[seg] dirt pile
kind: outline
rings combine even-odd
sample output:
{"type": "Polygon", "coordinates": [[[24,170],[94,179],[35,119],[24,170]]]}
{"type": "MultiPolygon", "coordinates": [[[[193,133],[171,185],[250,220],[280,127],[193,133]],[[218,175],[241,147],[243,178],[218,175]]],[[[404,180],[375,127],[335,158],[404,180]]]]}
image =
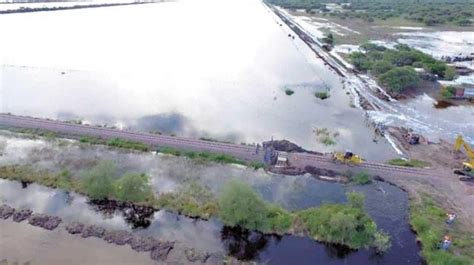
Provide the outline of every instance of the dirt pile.
{"type": "Polygon", "coordinates": [[[14,213],[14,209],[13,208],[8,206],[9,205],[4,205],[0,206],[0,218],[4,219],[8,219],[14,213]]]}
{"type": "Polygon", "coordinates": [[[15,211],[13,214],[13,221],[17,222],[21,222],[27,219],[31,216],[32,212],[31,210],[27,209],[22,209],[18,211],[15,211]]]}
{"type": "Polygon", "coordinates": [[[43,214],[32,214],[29,218],[28,220],[29,224],[30,224],[34,226],[38,226],[48,230],[54,230],[61,222],[61,218],[55,216],[51,216],[43,214]]]}

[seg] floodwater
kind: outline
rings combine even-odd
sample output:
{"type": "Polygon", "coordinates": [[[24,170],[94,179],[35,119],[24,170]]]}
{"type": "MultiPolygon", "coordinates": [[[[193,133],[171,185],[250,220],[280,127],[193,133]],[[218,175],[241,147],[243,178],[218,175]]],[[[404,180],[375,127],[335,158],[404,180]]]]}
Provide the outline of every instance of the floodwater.
{"type": "MultiPolygon", "coordinates": [[[[159,210],[149,217],[150,223],[144,226],[137,226],[133,219],[126,219],[121,211],[109,212],[102,212],[81,195],[48,188],[34,184],[24,185],[20,183],[0,179],[0,195],[2,202],[17,208],[25,207],[37,212],[60,216],[65,221],[79,221],[89,224],[94,224],[113,229],[125,229],[137,234],[153,235],[162,239],[178,241],[180,245],[195,248],[200,251],[234,256],[246,260],[251,260],[273,264],[294,264],[296,256],[299,264],[420,264],[420,260],[414,234],[409,229],[407,218],[407,210],[408,198],[406,193],[399,189],[386,183],[377,182],[372,185],[362,187],[344,186],[339,184],[320,181],[308,175],[300,176],[281,176],[232,165],[222,165],[211,163],[201,163],[180,157],[162,156],[149,153],[133,153],[120,151],[98,146],[85,147],[73,141],[47,141],[18,138],[4,132],[0,137],[0,165],[17,164],[28,164],[38,169],[61,170],[66,168],[75,173],[92,166],[100,159],[115,161],[120,172],[132,171],[145,173],[151,176],[154,191],[158,194],[175,191],[186,183],[197,183],[208,188],[217,196],[221,187],[228,181],[234,179],[248,183],[269,202],[278,203],[288,210],[297,210],[317,206],[323,203],[346,203],[345,192],[355,190],[362,192],[366,195],[366,209],[380,227],[393,237],[392,248],[383,256],[376,256],[372,250],[351,251],[343,247],[319,243],[306,237],[265,235],[258,233],[223,227],[219,221],[212,219],[208,221],[196,220],[159,210]]],[[[174,253],[171,259],[179,259],[183,257],[174,253]]]]}
{"type": "Polygon", "coordinates": [[[195,137],[208,137],[236,142],[259,142],[271,139],[288,139],[308,149],[327,151],[351,149],[368,159],[382,161],[397,155],[383,138],[374,143],[374,131],[365,120],[364,112],[351,106],[351,98],[343,87],[337,75],[326,67],[301,40],[287,36],[293,32],[284,25],[280,27],[275,16],[258,0],[182,0],[174,2],[129,6],[37,13],[0,15],[0,31],[3,40],[0,44],[0,112],[54,118],[65,120],[80,119],[90,123],[115,125],[148,131],[157,130],[164,133],[195,137]],[[325,146],[318,141],[312,130],[325,127],[339,135],[334,146],[325,146]],[[313,93],[329,90],[330,99],[320,100],[313,93]],[[287,88],[296,91],[291,97],[284,94],[287,88]]]}
{"type": "Polygon", "coordinates": [[[135,1],[119,0],[115,0],[111,1],[107,0],[95,0],[91,3],[90,1],[82,2],[59,2],[37,3],[10,3],[6,4],[4,0],[0,0],[0,11],[11,10],[15,10],[25,8],[40,8],[49,7],[47,8],[56,7],[67,7],[87,5],[95,4],[99,4],[122,3],[130,3],[135,1]]]}
{"type": "MultiPolygon", "coordinates": [[[[361,76],[362,80],[353,76],[347,79],[353,88],[363,95],[369,100],[381,108],[376,111],[368,111],[369,120],[376,123],[391,126],[411,128],[433,142],[438,142],[440,138],[454,141],[457,135],[462,134],[467,141],[474,144],[474,125],[472,121],[474,116],[474,108],[470,106],[455,106],[444,109],[434,108],[437,102],[428,95],[423,95],[402,102],[394,100],[388,102],[381,100],[373,95],[373,91],[377,91],[381,89],[374,80],[367,76],[361,76]]],[[[406,32],[398,34],[398,42],[403,43],[439,58],[442,56],[467,55],[474,52],[474,41],[472,32],[406,32]]],[[[311,20],[305,16],[292,15],[286,12],[315,39],[321,35],[321,23],[330,23],[311,20]]],[[[440,81],[444,83],[452,83],[459,84],[474,83],[474,74],[466,76],[460,76],[452,82],[440,81]]],[[[345,53],[356,51],[359,47],[350,45],[337,46],[333,54],[343,60],[335,51],[345,53]]],[[[383,40],[370,40],[374,43],[392,48],[396,43],[383,40]]],[[[465,61],[462,65],[472,68],[474,64],[465,61]]]]}

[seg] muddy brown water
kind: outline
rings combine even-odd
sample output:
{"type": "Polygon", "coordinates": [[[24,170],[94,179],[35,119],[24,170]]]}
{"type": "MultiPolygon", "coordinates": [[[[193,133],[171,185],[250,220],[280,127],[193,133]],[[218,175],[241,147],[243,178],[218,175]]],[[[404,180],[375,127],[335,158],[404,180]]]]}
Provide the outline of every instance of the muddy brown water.
{"type": "Polygon", "coordinates": [[[438,101],[434,104],[435,109],[436,108],[439,109],[444,109],[452,106],[456,106],[456,105],[448,101],[442,100],[438,101]]]}

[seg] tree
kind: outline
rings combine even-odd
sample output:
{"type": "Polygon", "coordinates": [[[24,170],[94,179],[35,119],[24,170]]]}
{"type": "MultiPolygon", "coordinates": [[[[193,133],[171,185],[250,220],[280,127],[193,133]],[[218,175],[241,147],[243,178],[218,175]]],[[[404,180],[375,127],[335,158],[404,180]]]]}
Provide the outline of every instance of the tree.
{"type": "Polygon", "coordinates": [[[457,73],[454,67],[448,66],[445,71],[444,74],[444,78],[445,80],[449,80],[450,81],[455,79],[457,75],[457,73]]]}
{"type": "Polygon", "coordinates": [[[398,67],[393,69],[392,69],[383,74],[378,77],[378,82],[384,86],[385,86],[392,92],[398,93],[402,92],[407,89],[415,86],[419,84],[421,80],[420,78],[414,69],[410,67],[398,67]]]}
{"type": "Polygon", "coordinates": [[[323,39],[322,41],[327,44],[332,45],[334,44],[334,38],[332,33],[330,31],[323,39]]]}
{"type": "Polygon", "coordinates": [[[144,174],[131,173],[127,173],[118,180],[115,185],[115,196],[120,200],[125,201],[138,202],[142,202],[146,200],[152,198],[153,194],[151,187],[149,183],[149,177],[144,174]]]}
{"type": "Polygon", "coordinates": [[[109,161],[100,161],[97,165],[90,170],[84,173],[82,180],[82,184],[85,191],[92,199],[103,199],[107,197],[112,194],[113,190],[113,179],[116,175],[116,168],[113,162],[109,161]]]}
{"type": "Polygon", "coordinates": [[[360,49],[367,53],[369,52],[376,51],[384,51],[387,49],[383,46],[381,46],[370,42],[366,42],[360,45],[360,49]]]}
{"type": "Polygon", "coordinates": [[[349,203],[350,206],[354,208],[363,209],[364,205],[365,197],[363,194],[356,192],[347,192],[346,195],[348,199],[349,203]]]}
{"type": "Polygon", "coordinates": [[[374,235],[374,240],[373,245],[378,253],[384,252],[388,250],[391,246],[390,236],[386,233],[382,231],[377,231],[374,235]]]}
{"type": "Polygon", "coordinates": [[[372,72],[375,76],[379,76],[381,74],[385,73],[393,68],[393,65],[389,62],[385,60],[375,62],[372,66],[372,72]]]}
{"type": "Polygon", "coordinates": [[[239,226],[251,229],[265,230],[267,226],[266,218],[268,210],[264,201],[249,185],[234,181],[232,181],[225,186],[222,191],[219,199],[220,217],[225,224],[233,226],[239,226]]]}
{"type": "Polygon", "coordinates": [[[349,55],[349,57],[350,59],[355,68],[359,70],[364,71],[371,69],[371,63],[364,53],[360,52],[354,52],[349,55]]]}

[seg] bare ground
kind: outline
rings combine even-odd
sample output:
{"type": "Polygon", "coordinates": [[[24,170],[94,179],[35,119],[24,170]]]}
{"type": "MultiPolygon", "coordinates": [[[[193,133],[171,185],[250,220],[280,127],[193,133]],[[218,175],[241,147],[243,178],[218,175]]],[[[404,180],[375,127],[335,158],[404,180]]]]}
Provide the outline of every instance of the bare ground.
{"type": "Polygon", "coordinates": [[[149,252],[136,252],[127,246],[118,246],[110,244],[98,238],[84,238],[72,235],[61,229],[50,231],[29,225],[25,221],[21,223],[17,223],[10,220],[0,220],[0,261],[5,260],[13,264],[23,264],[28,263],[38,265],[43,264],[47,265],[66,264],[77,265],[81,264],[88,265],[94,264],[113,265],[157,264],[150,257],[149,252]]]}
{"type": "Polygon", "coordinates": [[[423,141],[418,145],[408,145],[396,132],[391,134],[396,138],[400,145],[404,147],[406,154],[412,159],[416,159],[429,162],[436,171],[439,172],[438,176],[428,177],[424,176],[407,178],[394,176],[383,176],[386,180],[400,186],[408,191],[412,199],[418,199],[420,194],[424,193],[431,196],[447,210],[455,212],[460,216],[459,220],[464,224],[467,231],[474,231],[474,182],[466,182],[460,181],[458,176],[453,173],[453,169],[461,168],[463,162],[467,158],[464,154],[453,151],[453,143],[441,140],[440,143],[430,143],[423,141]]]}
{"type": "Polygon", "coordinates": [[[359,44],[362,42],[369,40],[375,40],[396,41],[397,37],[394,33],[410,31],[398,28],[399,27],[423,27],[423,32],[444,31],[474,31],[474,26],[466,26],[464,27],[452,25],[446,25],[426,26],[425,24],[401,18],[392,18],[385,20],[376,20],[373,22],[368,22],[358,18],[350,19],[343,19],[326,15],[318,14],[318,13],[311,15],[301,11],[292,11],[291,13],[294,15],[306,16],[318,22],[332,22],[344,27],[349,28],[354,31],[348,31],[342,28],[338,28],[344,35],[334,34],[336,44],[359,44]],[[352,32],[355,31],[359,33],[359,34],[352,32]]]}

